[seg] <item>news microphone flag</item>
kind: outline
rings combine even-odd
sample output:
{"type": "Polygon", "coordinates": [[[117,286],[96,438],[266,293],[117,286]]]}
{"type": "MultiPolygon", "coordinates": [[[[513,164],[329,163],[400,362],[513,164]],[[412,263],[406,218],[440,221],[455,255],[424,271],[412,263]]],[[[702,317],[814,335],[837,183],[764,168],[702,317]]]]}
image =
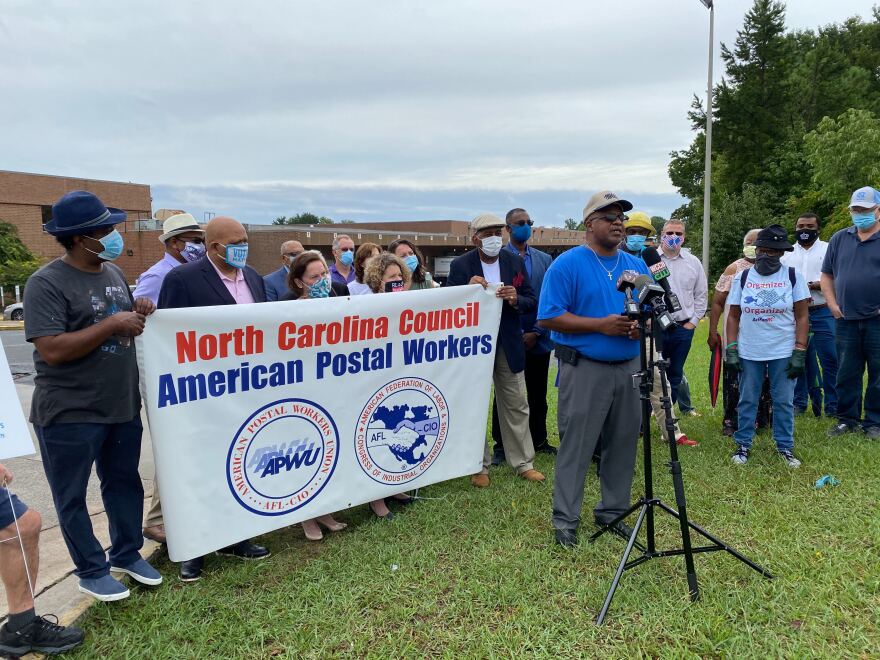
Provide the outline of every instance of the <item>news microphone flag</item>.
{"type": "Polygon", "coordinates": [[[668,268],[664,262],[660,260],[660,262],[650,265],[649,269],[655,281],[659,281],[666,278],[670,277],[670,272],[668,268]]]}

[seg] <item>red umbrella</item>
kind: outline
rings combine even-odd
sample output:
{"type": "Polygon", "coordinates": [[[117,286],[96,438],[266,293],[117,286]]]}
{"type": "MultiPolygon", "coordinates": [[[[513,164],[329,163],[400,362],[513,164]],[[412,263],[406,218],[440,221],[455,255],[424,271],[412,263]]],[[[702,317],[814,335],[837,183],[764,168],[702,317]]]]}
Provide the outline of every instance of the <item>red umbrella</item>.
{"type": "Polygon", "coordinates": [[[719,386],[722,370],[722,349],[719,342],[712,351],[710,358],[708,377],[711,402],[713,409],[716,405],[719,391],[719,386]]]}

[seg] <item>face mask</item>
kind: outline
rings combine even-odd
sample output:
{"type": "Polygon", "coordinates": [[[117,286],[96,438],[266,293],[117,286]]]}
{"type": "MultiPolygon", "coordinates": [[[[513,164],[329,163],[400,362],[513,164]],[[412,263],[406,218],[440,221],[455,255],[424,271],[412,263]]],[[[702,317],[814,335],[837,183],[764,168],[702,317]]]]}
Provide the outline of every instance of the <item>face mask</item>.
{"type": "Polygon", "coordinates": [[[481,244],[480,248],[487,257],[495,257],[500,253],[502,246],[502,241],[501,237],[495,236],[491,236],[480,239],[481,244]]]}
{"type": "Polygon", "coordinates": [[[674,251],[678,251],[683,243],[683,237],[672,235],[664,235],[662,239],[662,244],[667,250],[674,251]]]}
{"type": "Polygon", "coordinates": [[[818,230],[808,229],[805,229],[796,231],[796,241],[802,245],[811,245],[817,238],[819,233],[818,230]]]}
{"type": "Polygon", "coordinates": [[[245,244],[229,245],[219,244],[224,246],[225,250],[224,258],[227,264],[235,268],[242,269],[245,267],[247,259],[249,246],[246,242],[245,244]]]}
{"type": "Polygon", "coordinates": [[[404,291],[404,283],[401,279],[401,281],[389,281],[384,284],[384,291],[387,293],[400,292],[404,291]]]}
{"type": "Polygon", "coordinates": [[[308,287],[310,298],[325,298],[329,296],[331,289],[331,281],[329,277],[325,276],[316,282],[308,287]]]}
{"type": "Polygon", "coordinates": [[[756,256],[755,269],[759,274],[765,276],[770,275],[778,271],[781,267],[781,256],[772,256],[765,254],[760,254],[756,256]]]}
{"type": "Polygon", "coordinates": [[[121,255],[124,245],[124,240],[120,233],[114,229],[113,231],[100,239],[96,239],[92,237],[87,237],[98,242],[103,246],[103,250],[99,253],[84,247],[88,251],[96,255],[100,258],[107,261],[112,261],[116,259],[121,255]]]}
{"type": "Polygon", "coordinates": [[[418,257],[414,254],[408,256],[403,260],[408,269],[413,273],[419,265],[418,257]]]}
{"type": "Polygon", "coordinates": [[[743,255],[747,260],[754,261],[756,257],[756,247],[753,245],[747,245],[743,247],[743,255]]]}
{"type": "Polygon", "coordinates": [[[640,235],[635,234],[626,237],[626,243],[627,249],[633,252],[640,252],[644,249],[646,240],[647,237],[640,235]]]}
{"type": "Polygon", "coordinates": [[[201,244],[186,242],[184,248],[180,253],[183,258],[188,262],[196,262],[204,256],[206,249],[203,243],[201,244]]]}
{"type": "Polygon", "coordinates": [[[532,234],[532,230],[531,226],[527,224],[516,225],[511,228],[511,237],[519,243],[523,243],[529,240],[532,234]]]}
{"type": "Polygon", "coordinates": [[[860,230],[865,230],[871,228],[877,221],[874,212],[868,212],[870,213],[858,214],[851,214],[852,221],[856,228],[860,230]]]}
{"type": "Polygon", "coordinates": [[[351,266],[353,262],[354,258],[354,251],[345,251],[340,254],[339,259],[341,263],[347,266],[351,266]]]}

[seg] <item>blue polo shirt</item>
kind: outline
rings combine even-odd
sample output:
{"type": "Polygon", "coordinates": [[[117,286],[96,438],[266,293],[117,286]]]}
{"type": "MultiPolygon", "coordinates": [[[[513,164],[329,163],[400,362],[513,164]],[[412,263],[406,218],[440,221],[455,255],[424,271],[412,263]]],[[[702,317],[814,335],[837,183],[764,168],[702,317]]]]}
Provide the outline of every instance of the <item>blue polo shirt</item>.
{"type": "Polygon", "coordinates": [[[834,278],[834,288],[837,300],[846,320],[862,320],[874,318],[880,315],[880,289],[877,285],[877,281],[880,276],[880,230],[864,241],[858,238],[855,226],[837,231],[831,238],[821,270],[834,278]]]}
{"type": "MultiPolygon", "coordinates": [[[[625,296],[616,290],[617,279],[624,270],[632,270],[647,275],[651,275],[644,261],[621,250],[614,257],[601,257],[584,245],[568,250],[557,258],[546,272],[539,300],[538,320],[552,319],[566,312],[585,317],[600,318],[613,314],[622,314],[624,310],[625,296]]],[[[597,360],[614,361],[630,359],[639,355],[639,342],[625,337],[613,337],[598,333],[560,333],[552,330],[551,337],[554,342],[575,348],[583,355],[597,360]]]]}

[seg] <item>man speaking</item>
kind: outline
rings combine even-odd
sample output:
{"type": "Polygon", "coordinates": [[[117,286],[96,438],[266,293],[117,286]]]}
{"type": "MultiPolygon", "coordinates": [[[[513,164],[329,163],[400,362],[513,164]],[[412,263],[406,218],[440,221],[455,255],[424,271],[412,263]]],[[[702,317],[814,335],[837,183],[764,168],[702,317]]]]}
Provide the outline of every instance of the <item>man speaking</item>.
{"type": "MultiPolygon", "coordinates": [[[[637,442],[641,422],[639,393],[631,376],[640,370],[637,324],[623,315],[625,296],[616,289],[616,282],[625,269],[650,275],[644,261],[617,249],[624,236],[624,212],[632,209],[633,205],[609,191],[601,191],[590,198],[583,212],[586,235],[585,245],[565,252],[554,261],[545,276],[538,308],[539,325],[550,330],[559,362],[558,426],[560,435],[553,495],[553,521],[557,543],[566,547],[575,547],[583,500],[585,479],[597,441],[602,437],[600,482],[602,499],[593,510],[596,524],[605,524],[629,508],[637,442]]],[[[630,531],[619,522],[614,532],[628,536],[630,531]]]]}

